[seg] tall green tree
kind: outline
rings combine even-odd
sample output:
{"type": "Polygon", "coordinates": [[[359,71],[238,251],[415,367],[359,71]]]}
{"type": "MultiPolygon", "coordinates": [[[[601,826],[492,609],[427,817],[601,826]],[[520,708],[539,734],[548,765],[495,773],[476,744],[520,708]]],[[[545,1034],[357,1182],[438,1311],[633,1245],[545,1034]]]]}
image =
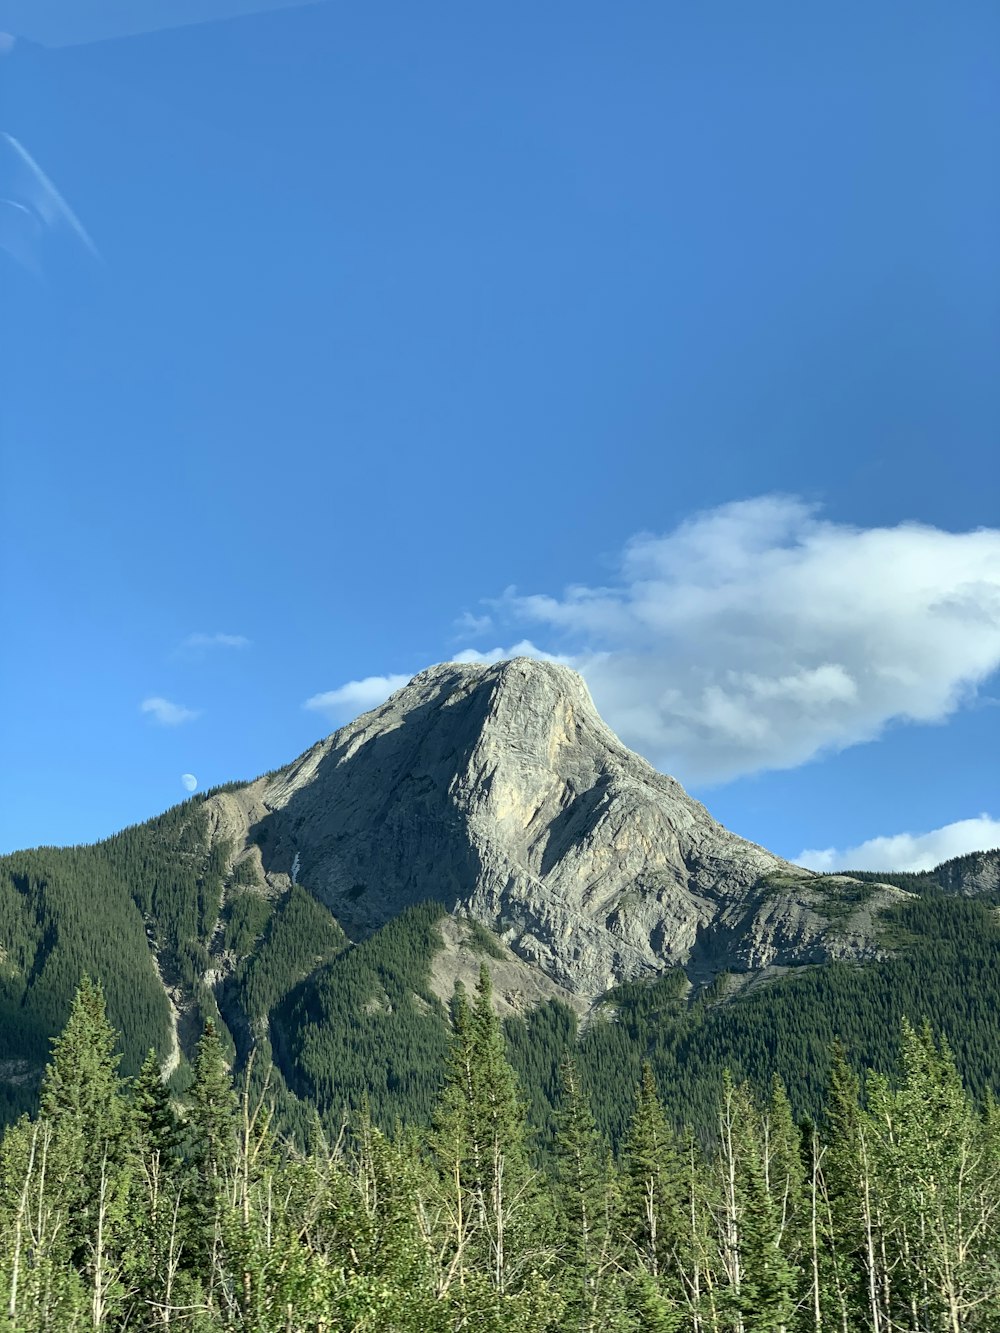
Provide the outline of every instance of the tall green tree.
{"type": "Polygon", "coordinates": [[[475,1298],[480,1320],[496,1318],[497,1308],[521,1308],[521,1318],[529,1319],[529,1310],[545,1306],[534,1298],[551,1255],[545,1243],[545,1210],[540,1205],[537,1176],[528,1159],[526,1107],[516,1076],[507,1059],[502,1029],[494,1011],[491,976],[484,962],[472,1006],[457,987],[452,1009],[452,1034],[446,1062],[446,1073],[434,1120],[433,1143],[445,1235],[443,1247],[448,1256],[446,1284],[452,1299],[459,1299],[463,1291],[483,1293],[475,1298]]]}
{"type": "Polygon", "coordinates": [[[769,1179],[766,1123],[747,1084],[736,1085],[726,1073],[719,1105],[719,1145],[716,1165],[720,1256],[729,1287],[721,1301],[736,1333],[788,1333],[795,1306],[796,1272],[782,1248],[782,1204],[769,1179]]]}
{"type": "Polygon", "coordinates": [[[224,1225],[226,1208],[234,1206],[238,1163],[237,1097],[232,1083],[224,1049],[214,1024],[208,1019],[198,1044],[186,1126],[186,1152],[191,1169],[188,1174],[185,1204],[186,1219],[199,1274],[206,1283],[210,1301],[217,1300],[224,1273],[224,1225]]]}
{"type": "Polygon", "coordinates": [[[131,1288],[131,1306],[137,1322],[159,1315],[160,1322],[169,1328],[170,1312],[185,1281],[180,1262],[188,1246],[182,1125],[163,1080],[157,1054],[151,1049],[132,1085],[128,1146],[132,1171],[132,1191],[127,1228],[128,1272],[131,1288]]]}
{"type": "Polygon", "coordinates": [[[886,1247],[895,1257],[888,1320],[918,1328],[943,1328],[955,1333],[970,1326],[988,1327],[1000,1318],[1000,1294],[994,1269],[982,1259],[996,1248],[1000,1215],[1000,1164],[994,1159],[984,1121],[967,1098],[946,1041],[937,1042],[927,1022],[918,1030],[903,1021],[900,1050],[901,1076],[897,1085],[879,1075],[870,1080],[867,1117],[873,1149],[873,1176],[880,1203],[886,1247]]]}
{"type": "Polygon", "coordinates": [[[657,1280],[668,1277],[684,1225],[683,1206],[684,1193],[683,1168],[675,1137],[668,1124],[649,1061],[643,1064],[641,1079],[636,1091],[635,1105],[623,1155],[625,1181],[623,1219],[629,1240],[635,1245],[641,1262],[652,1277],[657,1280]]]}
{"type": "Polygon", "coordinates": [[[55,1040],[42,1085],[40,1120],[52,1128],[49,1186],[59,1190],[65,1217],[65,1239],[87,1283],[94,1326],[100,1328],[121,1297],[122,1243],[126,1229],[131,1183],[127,1147],[127,1107],[118,1067],[121,1060],[118,1035],[108,1021],[102,986],[84,975],[77,990],[65,1028],[55,1040]]]}
{"type": "Polygon", "coordinates": [[[615,1327],[622,1314],[621,1292],[615,1280],[618,1256],[614,1236],[619,1208],[613,1164],[600,1138],[574,1062],[567,1060],[563,1067],[563,1103],[560,1110],[555,1147],[557,1167],[558,1197],[565,1226],[564,1252],[567,1258],[565,1287],[567,1307],[565,1327],[577,1333],[591,1333],[615,1327]]]}

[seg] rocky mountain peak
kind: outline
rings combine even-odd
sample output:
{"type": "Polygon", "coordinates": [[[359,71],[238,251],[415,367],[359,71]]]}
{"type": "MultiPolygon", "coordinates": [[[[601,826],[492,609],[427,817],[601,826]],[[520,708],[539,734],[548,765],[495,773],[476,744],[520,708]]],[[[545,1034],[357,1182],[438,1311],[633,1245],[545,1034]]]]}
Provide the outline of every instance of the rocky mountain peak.
{"type": "Polygon", "coordinates": [[[229,838],[277,886],[296,868],[298,881],[327,904],[348,932],[361,937],[414,903],[434,899],[496,931],[517,957],[578,997],[594,997],[624,980],[651,975],[678,963],[705,977],[724,968],[752,969],[840,956],[871,956],[875,947],[863,921],[831,924],[811,875],[721,827],[680,785],[625,747],[598,715],[582,677],[565,666],[520,657],[493,665],[446,663],[427,669],[385,702],[323,740],[286,769],[207,802],[215,836],[229,838]]]}

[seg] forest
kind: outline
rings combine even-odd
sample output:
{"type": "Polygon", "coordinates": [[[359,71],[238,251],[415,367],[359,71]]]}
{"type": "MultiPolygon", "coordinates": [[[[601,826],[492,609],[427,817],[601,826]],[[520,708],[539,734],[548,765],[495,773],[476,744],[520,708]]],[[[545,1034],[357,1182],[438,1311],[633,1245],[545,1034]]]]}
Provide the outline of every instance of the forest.
{"type": "Polygon", "coordinates": [[[822,1062],[823,1091],[814,1117],[797,1117],[777,1075],[762,1092],[724,1070],[710,1115],[700,1129],[671,1117],[650,1063],[635,1078],[627,1124],[617,1143],[602,1134],[572,1050],[561,1061],[551,1124],[535,1122],[493,1005],[487,960],[474,993],[455,989],[428,1125],[379,1128],[364,1101],[331,1133],[314,1110],[301,1140],[278,1132],[267,1076],[255,1081],[252,1057],[236,1078],[213,1020],[206,1020],[188,1089],[179,1097],[164,1083],[153,1051],[130,1078],[121,1074],[121,1048],[99,983],[83,978],[44,1072],[38,1111],[9,1125],[0,1146],[0,1327],[11,1333],[93,1329],[284,1333],[507,1333],[952,1333],[1000,1328],[1000,1104],[965,1089],[948,1042],[925,1023],[900,1022],[890,1071],[854,1070],[842,1043],[833,1041],[822,1062]]]}
{"type": "MultiPolygon", "coordinates": [[[[366,1106],[374,1124],[389,1132],[398,1118],[413,1126],[430,1123],[448,1041],[449,1012],[429,983],[446,905],[430,902],[408,909],[367,938],[351,942],[327,908],[301,884],[270,893],[225,843],[212,843],[206,829],[205,794],[91,847],[35,849],[0,857],[0,1125],[36,1110],[51,1039],[64,1025],[83,973],[102,984],[110,1022],[120,1034],[123,1076],[136,1076],[151,1046],[171,1070],[170,1091],[183,1098],[192,1080],[197,1039],[210,1020],[239,1078],[254,1052],[250,1078],[255,1095],[267,1081],[277,1131],[303,1141],[316,1111],[326,1135],[366,1106]],[[176,1007],[180,1059],[172,1063],[169,991],[176,1007]]],[[[881,876],[907,890],[910,897],[880,915],[881,960],[794,968],[761,982],[747,975],[719,975],[711,986],[691,987],[681,969],[613,990],[584,1019],[556,1000],[507,1019],[503,1035],[537,1127],[552,1136],[565,1059],[572,1057],[601,1132],[617,1151],[631,1116],[631,1090],[649,1061],[669,1118],[711,1133],[724,1070],[763,1093],[775,1072],[782,1078],[796,1118],[818,1114],[828,1049],[836,1036],[880,1074],[892,1069],[901,1017],[929,1014],[950,1044],[962,1081],[976,1099],[1000,1084],[1000,930],[996,892],[965,897],[949,888],[962,863],[950,862],[927,876],[881,876]]],[[[481,924],[466,920],[469,947],[488,961],[502,943],[481,924]]]]}

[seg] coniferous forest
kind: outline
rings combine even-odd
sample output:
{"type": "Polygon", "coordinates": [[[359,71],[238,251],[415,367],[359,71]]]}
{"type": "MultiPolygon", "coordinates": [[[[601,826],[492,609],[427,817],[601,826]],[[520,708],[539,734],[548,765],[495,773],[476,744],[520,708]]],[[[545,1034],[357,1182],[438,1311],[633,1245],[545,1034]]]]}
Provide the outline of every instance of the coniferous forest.
{"type": "Polygon", "coordinates": [[[802,966],[763,981],[725,974],[694,988],[680,967],[607,993],[585,1018],[555,999],[500,1021],[491,1002],[489,966],[503,956],[496,936],[465,921],[467,947],[484,961],[476,994],[457,990],[449,1006],[430,983],[446,906],[431,902],[407,909],[366,938],[351,942],[328,910],[299,883],[269,896],[227,846],[208,840],[201,798],[91,848],[41,849],[0,858],[0,1124],[0,1330],[51,1330],[385,1330],[728,1333],[925,1333],[1000,1329],[1000,1032],[1000,926],[995,892],[956,893],[954,862],[927,876],[891,876],[908,894],[879,915],[880,961],[802,966]]]}
{"type": "Polygon", "coordinates": [[[153,1054],[127,1079],[100,986],[84,978],[45,1071],[38,1114],[10,1125],[0,1146],[0,1328],[33,1333],[59,1329],[400,1333],[461,1330],[670,1333],[936,1333],[1000,1328],[1000,1110],[992,1097],[972,1098],[962,1084],[951,1050],[927,1025],[900,1024],[893,1071],[855,1073],[841,1044],[833,1042],[825,1061],[825,1086],[816,1116],[797,1120],[780,1078],[762,1093],[724,1072],[709,1123],[699,1130],[670,1118],[650,1065],[640,1068],[624,1133],[614,1145],[598,1130],[590,1097],[572,1057],[562,1061],[552,1125],[533,1124],[493,1006],[487,965],[474,995],[456,991],[428,1130],[378,1128],[364,1105],[331,1135],[314,1114],[300,1143],[277,1133],[267,1079],[231,1078],[225,1049],[211,1020],[206,1022],[186,1095],[172,1097],[153,1054]]]}

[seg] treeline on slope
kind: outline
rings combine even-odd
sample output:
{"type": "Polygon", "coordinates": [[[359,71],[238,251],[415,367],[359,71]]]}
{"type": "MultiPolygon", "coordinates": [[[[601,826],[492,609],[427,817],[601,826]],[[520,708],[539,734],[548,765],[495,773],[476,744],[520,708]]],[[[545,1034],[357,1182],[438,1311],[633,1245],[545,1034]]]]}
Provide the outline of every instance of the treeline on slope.
{"type": "MultiPolygon", "coordinates": [[[[677,968],[652,984],[635,983],[618,988],[580,1030],[575,1012],[555,1001],[505,1023],[511,1057],[525,1087],[536,1123],[552,1128],[562,1060],[572,1054],[603,1133],[617,1144],[625,1131],[629,1110],[627,1087],[638,1079],[643,1062],[650,1060],[672,1116],[705,1132],[711,1124],[725,1066],[761,1090],[777,1070],[785,1083],[796,1114],[815,1113],[821,1097],[825,1052],[838,1034],[878,1071],[891,1068],[899,1020],[906,1014],[931,1013],[952,1044],[960,1070],[975,1095],[1000,1084],[1000,922],[987,902],[934,896],[905,902],[883,914],[882,932],[896,954],[874,965],[832,964],[800,969],[727,1000],[728,977],[689,999],[683,970],[677,968]]],[[[433,1109],[438,1065],[447,1036],[442,1005],[430,989],[431,965],[440,942],[435,926],[445,909],[431,904],[405,912],[359,946],[343,951],[303,982],[271,1016],[280,1038],[279,1067],[292,1090],[317,1107],[328,1132],[366,1101],[375,1122],[388,1129],[397,1121],[426,1125],[433,1109]]]]}
{"type": "Polygon", "coordinates": [[[994,903],[1000,902],[1000,848],[971,852],[948,860],[927,871],[903,872],[846,871],[840,873],[865,882],[888,883],[915,893],[942,891],[952,893],[966,893],[979,891],[969,886],[987,870],[996,888],[983,895],[994,903]]]}
{"type": "Polygon", "coordinates": [[[122,1033],[124,1070],[134,1075],[151,1045],[164,1057],[170,1046],[169,1005],[153,962],[152,945],[167,983],[179,986],[188,997],[198,1029],[206,1017],[218,1017],[214,997],[202,978],[209,963],[208,943],[219,912],[228,849],[223,843],[208,849],[203,797],[197,797],[142,825],[133,826],[94,846],[34,849],[0,857],[0,1059],[9,1062],[9,1077],[0,1087],[0,1123],[37,1101],[37,1073],[48,1055],[50,1039],[64,1025],[75,988],[84,972],[101,978],[113,1022],[122,1033]]]}
{"type": "Polygon", "coordinates": [[[0,1327],[12,1333],[64,1330],[295,1333],[718,1333],[989,1333],[1000,1325],[1000,1106],[990,1097],[980,1104],[964,1089],[949,1048],[929,1028],[902,1023],[893,1071],[857,1079],[838,1044],[824,1058],[825,1090],[816,1120],[797,1123],[780,1078],[761,1095],[729,1074],[722,1076],[707,1139],[671,1121],[648,1063],[632,1089],[628,1128],[616,1153],[601,1134],[575,1061],[562,1062],[555,1121],[544,1153],[508,1055],[485,963],[473,998],[456,991],[428,1130],[381,1132],[364,1109],[332,1140],[314,1119],[305,1148],[276,1135],[266,1087],[254,1098],[247,1079],[231,1080],[222,1043],[209,1022],[199,1044],[193,1082],[183,1104],[170,1096],[152,1052],[135,1078],[123,1080],[101,989],[84,979],[46,1071],[39,1115],[9,1127],[0,1143],[0,1327]]]}
{"type": "MultiPolygon", "coordinates": [[[[976,1097],[1000,1085],[1000,923],[988,902],[936,896],[905,902],[883,913],[883,937],[897,952],[874,964],[828,963],[758,985],[737,999],[724,1002],[725,978],[689,1003],[677,999],[677,979],[668,977],[648,987],[629,988],[612,1021],[593,1021],[583,1034],[578,1058],[604,1132],[616,1139],[623,1131],[627,1109],[618,1090],[622,1076],[636,1078],[643,1059],[650,1059],[672,1115],[703,1127],[710,1123],[725,1067],[762,1089],[775,1069],[786,1083],[796,1114],[814,1114],[822,1096],[823,1054],[837,1036],[878,1072],[891,1068],[899,1022],[906,1014],[931,1014],[952,1045],[961,1074],[976,1097]]],[[[548,1067],[559,1061],[555,1050],[547,1058],[548,1067]]]]}
{"type": "Polygon", "coordinates": [[[419,1123],[427,1120],[436,1091],[447,1038],[445,1009],[429,987],[432,958],[442,945],[438,923],[445,913],[443,905],[431,903],[409,909],[308,978],[290,998],[277,1021],[287,1032],[287,1062],[282,1071],[298,1093],[319,1109],[324,1122],[332,1130],[344,1116],[366,1104],[377,1121],[389,1126],[397,1119],[419,1123]]]}

